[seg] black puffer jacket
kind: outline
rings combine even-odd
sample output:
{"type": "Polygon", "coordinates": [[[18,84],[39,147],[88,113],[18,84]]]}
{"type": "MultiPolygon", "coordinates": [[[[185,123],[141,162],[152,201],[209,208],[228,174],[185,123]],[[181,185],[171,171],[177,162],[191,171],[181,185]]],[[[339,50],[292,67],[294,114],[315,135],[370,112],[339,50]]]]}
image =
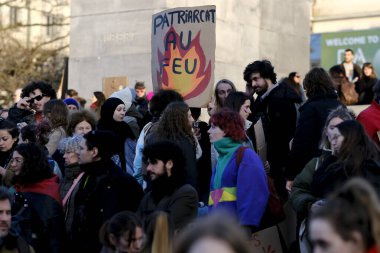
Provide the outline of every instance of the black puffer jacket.
{"type": "Polygon", "coordinates": [[[320,156],[321,152],[319,146],[324,125],[327,117],[330,111],[341,105],[335,92],[328,94],[318,94],[308,99],[306,103],[299,109],[300,115],[292,145],[291,151],[288,157],[286,167],[286,176],[288,180],[294,180],[295,176],[299,174],[306,164],[309,161],[314,157],[320,156]]]}
{"type": "Polygon", "coordinates": [[[71,234],[72,245],[75,245],[75,249],[70,252],[99,252],[101,248],[99,240],[99,230],[102,224],[118,212],[128,210],[133,212],[136,211],[143,196],[143,192],[141,187],[133,177],[123,172],[109,159],[81,165],[81,169],[86,173],[83,176],[77,192],[74,197],[74,203],[75,209],[71,234]]]}

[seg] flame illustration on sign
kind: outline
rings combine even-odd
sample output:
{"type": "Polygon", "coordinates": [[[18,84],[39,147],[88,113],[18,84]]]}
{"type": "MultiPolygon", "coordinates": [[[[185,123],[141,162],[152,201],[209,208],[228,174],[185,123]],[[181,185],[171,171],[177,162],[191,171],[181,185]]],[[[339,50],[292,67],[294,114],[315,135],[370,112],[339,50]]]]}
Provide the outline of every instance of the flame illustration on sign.
{"type": "Polygon", "coordinates": [[[157,71],[157,77],[159,88],[166,89],[173,89],[179,92],[183,96],[185,100],[198,96],[200,94],[206,89],[211,77],[211,59],[208,63],[206,68],[206,58],[200,43],[200,32],[198,32],[195,38],[188,44],[184,46],[181,40],[182,38],[172,26],[165,36],[164,44],[168,45],[163,55],[158,49],[158,60],[161,67],[160,71],[157,71]],[[167,43],[168,40],[171,43],[167,43]]]}

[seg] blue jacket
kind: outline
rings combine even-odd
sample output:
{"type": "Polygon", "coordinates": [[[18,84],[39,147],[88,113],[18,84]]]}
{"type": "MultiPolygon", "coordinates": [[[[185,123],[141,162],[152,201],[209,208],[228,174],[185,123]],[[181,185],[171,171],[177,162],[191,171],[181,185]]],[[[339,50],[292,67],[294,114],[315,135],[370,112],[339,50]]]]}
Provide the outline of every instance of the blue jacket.
{"type": "Polygon", "coordinates": [[[216,166],[213,170],[211,181],[209,203],[209,211],[216,209],[222,208],[234,214],[242,225],[258,227],[267,205],[269,193],[266,174],[262,162],[257,154],[252,149],[245,149],[239,167],[237,167],[236,158],[237,152],[236,150],[225,168],[222,176],[221,187],[217,189],[214,189],[214,181],[216,166]]]}

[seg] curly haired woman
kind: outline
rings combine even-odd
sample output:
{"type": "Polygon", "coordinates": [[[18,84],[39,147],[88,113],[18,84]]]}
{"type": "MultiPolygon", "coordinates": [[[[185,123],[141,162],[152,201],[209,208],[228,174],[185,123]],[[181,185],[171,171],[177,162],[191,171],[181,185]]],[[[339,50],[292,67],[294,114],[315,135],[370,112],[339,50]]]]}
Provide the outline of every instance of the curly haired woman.
{"type": "Polygon", "coordinates": [[[185,166],[187,174],[187,178],[186,182],[190,184],[195,188],[197,188],[196,150],[199,150],[197,141],[192,130],[192,125],[193,119],[188,105],[183,102],[174,102],[169,104],[163,113],[158,123],[146,137],[147,144],[150,144],[156,141],[165,140],[169,140],[178,144],[182,149],[186,161],[185,166]]]}

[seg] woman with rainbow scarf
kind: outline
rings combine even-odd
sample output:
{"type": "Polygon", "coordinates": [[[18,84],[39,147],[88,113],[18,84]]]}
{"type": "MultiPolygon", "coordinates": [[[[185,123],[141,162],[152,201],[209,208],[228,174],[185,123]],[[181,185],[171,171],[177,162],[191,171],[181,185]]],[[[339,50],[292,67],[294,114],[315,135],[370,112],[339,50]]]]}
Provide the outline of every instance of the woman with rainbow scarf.
{"type": "Polygon", "coordinates": [[[210,128],[208,132],[210,136],[210,140],[219,154],[217,162],[213,169],[210,186],[209,211],[222,209],[234,215],[239,221],[242,226],[249,227],[253,231],[257,230],[266,208],[269,193],[266,174],[261,160],[257,154],[251,149],[243,147],[242,144],[246,137],[244,129],[243,121],[238,113],[228,109],[223,109],[219,112],[214,114],[210,119],[210,128]]]}

